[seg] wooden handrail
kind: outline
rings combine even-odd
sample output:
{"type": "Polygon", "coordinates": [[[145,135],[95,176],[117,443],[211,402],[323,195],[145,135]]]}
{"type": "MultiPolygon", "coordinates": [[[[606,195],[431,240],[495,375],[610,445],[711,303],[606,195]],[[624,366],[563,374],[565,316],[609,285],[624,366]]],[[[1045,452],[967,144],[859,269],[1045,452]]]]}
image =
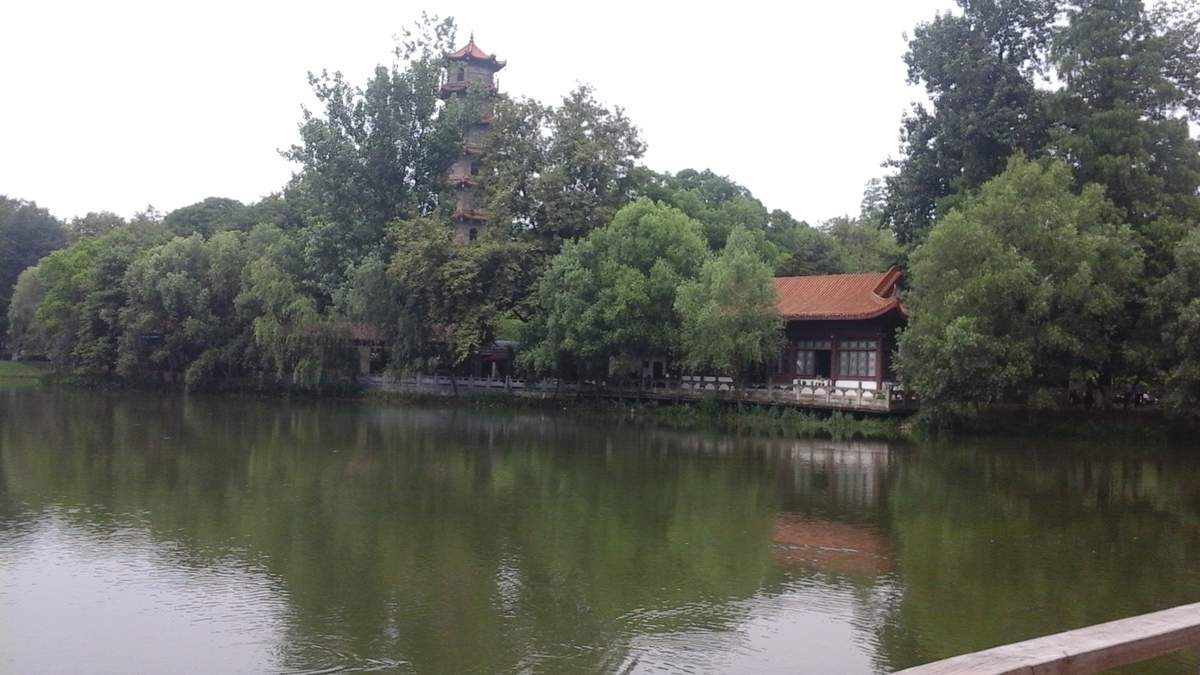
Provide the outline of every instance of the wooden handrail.
{"type": "Polygon", "coordinates": [[[1105,623],[962,655],[898,671],[895,675],[1072,675],[1093,675],[1111,669],[1194,647],[1200,647],[1200,602],[1105,623]]]}

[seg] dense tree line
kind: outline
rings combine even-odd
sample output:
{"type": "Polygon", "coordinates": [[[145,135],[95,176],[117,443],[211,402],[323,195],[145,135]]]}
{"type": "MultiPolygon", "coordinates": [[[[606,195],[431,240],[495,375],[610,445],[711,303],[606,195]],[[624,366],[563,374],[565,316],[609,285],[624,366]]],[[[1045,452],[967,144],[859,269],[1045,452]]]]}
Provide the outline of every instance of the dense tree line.
{"type": "Polygon", "coordinates": [[[1190,268],[1200,211],[1200,147],[1188,131],[1200,112],[1200,10],[1192,3],[1159,3],[1150,11],[1138,0],[960,0],[961,13],[941,15],[914,30],[906,57],[910,81],[925,86],[930,106],[917,105],[903,121],[903,151],[886,183],[881,216],[908,253],[910,326],[900,341],[900,372],[922,394],[926,414],[943,420],[995,401],[1014,401],[1036,406],[1059,403],[1074,395],[1103,406],[1119,392],[1156,388],[1175,412],[1194,416],[1200,392],[1190,314],[1197,297],[1190,268]]]}
{"type": "Polygon", "coordinates": [[[708,170],[661,174],[639,163],[646,146],[623,110],[603,105],[585,85],[551,105],[511,96],[490,101],[495,122],[487,139],[479,178],[491,223],[471,245],[455,244],[449,226],[455,199],[445,178],[460,153],[464,131],[483,111],[485,91],[446,100],[439,97],[444,55],[455,46],[452,21],[426,21],[399,44],[397,66],[379,67],[361,88],[338,73],[309,74],[321,109],[304,111],[298,143],[284,152],[300,169],[281,192],[251,205],[216,196],[162,215],[151,207],[128,220],[110,213],[91,213],[66,225],[23,201],[12,206],[43,220],[46,239],[5,260],[10,349],[26,355],[45,355],[61,370],[130,378],[174,375],[194,387],[272,375],[297,386],[312,387],[353,373],[359,364],[348,346],[362,328],[387,345],[394,371],[450,370],[501,334],[522,339],[521,366],[532,372],[600,373],[616,360],[650,352],[675,354],[692,367],[739,374],[776,351],[780,324],[771,311],[771,274],[825,273],[887,266],[899,250],[878,222],[841,221],[827,233],[764,206],[746,188],[708,170]]]}
{"type": "Polygon", "coordinates": [[[1104,403],[1125,385],[1154,386],[1175,413],[1192,414],[1200,401],[1200,149],[1188,129],[1200,113],[1200,12],[1188,3],[1161,3],[1148,11],[1139,0],[960,0],[960,9],[916,26],[905,57],[911,83],[923,85],[929,98],[902,119],[902,147],[890,174],[868,186],[860,213],[812,227],[763,204],[741,185],[709,170],[658,173],[640,163],[645,146],[633,121],[583,85],[553,104],[471,90],[463,99],[438,97],[444,55],[455,46],[453,22],[424,22],[399,45],[396,66],[378,68],[362,87],[333,72],[309,76],[321,108],[303,113],[299,142],[285,153],[300,169],[279,193],[252,205],[215,197],[164,215],[149,208],[130,220],[100,212],[60,224],[33,204],[6,199],[0,214],[0,237],[22,236],[27,244],[0,247],[0,300],[8,300],[9,346],[47,355],[59,368],[132,377],[171,371],[195,386],[270,372],[305,387],[356,367],[346,348],[356,327],[367,326],[388,346],[394,371],[450,370],[499,336],[521,339],[520,367],[536,373],[588,376],[651,353],[671,354],[684,367],[742,376],[775,357],[782,337],[771,310],[771,276],[905,269],[910,325],[900,338],[899,370],[932,417],[944,419],[996,401],[1057,405],[1073,390],[1104,403]],[[481,155],[479,182],[490,223],[470,246],[452,241],[453,194],[445,179],[467,128],[487,105],[495,119],[481,155]]]}

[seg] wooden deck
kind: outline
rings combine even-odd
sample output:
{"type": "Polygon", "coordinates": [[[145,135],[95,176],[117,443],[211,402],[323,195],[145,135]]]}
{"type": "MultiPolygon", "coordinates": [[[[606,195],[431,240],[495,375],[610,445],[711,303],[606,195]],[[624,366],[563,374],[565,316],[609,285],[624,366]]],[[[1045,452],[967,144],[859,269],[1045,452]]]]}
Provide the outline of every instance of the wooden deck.
{"type": "Polygon", "coordinates": [[[894,675],[1090,675],[1186,649],[1200,647],[1200,602],[1119,620],[967,654],[899,671],[894,675]]]}
{"type": "Polygon", "coordinates": [[[885,383],[880,390],[801,381],[786,385],[758,383],[739,388],[729,378],[705,376],[685,376],[681,378],[657,380],[639,379],[617,379],[576,382],[550,378],[536,381],[527,381],[510,378],[482,378],[435,376],[395,379],[376,377],[362,379],[367,388],[401,391],[420,391],[430,393],[502,393],[540,398],[596,398],[620,400],[667,401],[685,402],[712,399],[724,402],[799,408],[852,411],[877,414],[899,414],[915,412],[917,401],[911,393],[892,383],[885,383]]]}

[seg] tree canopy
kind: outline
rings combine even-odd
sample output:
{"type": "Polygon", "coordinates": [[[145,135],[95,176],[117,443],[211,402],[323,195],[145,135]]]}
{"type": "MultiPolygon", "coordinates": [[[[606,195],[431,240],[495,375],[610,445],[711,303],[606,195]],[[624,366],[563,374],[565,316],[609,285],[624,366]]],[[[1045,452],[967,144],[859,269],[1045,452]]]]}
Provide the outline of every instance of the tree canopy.
{"type": "Polygon", "coordinates": [[[7,311],[13,294],[13,290],[21,273],[48,253],[64,246],[66,242],[66,235],[63,224],[46,210],[38,207],[36,203],[13,199],[0,195],[0,306],[6,310],[0,318],[0,339],[8,334],[8,322],[7,311]]]}
{"type": "MultiPolygon", "coordinates": [[[[903,120],[903,151],[886,183],[883,220],[909,254],[913,322],[907,336],[908,361],[930,363],[940,353],[943,371],[905,374],[927,400],[1021,398],[1054,382],[1065,392],[1064,368],[1105,389],[1134,380],[1157,382],[1170,392],[1188,379],[1177,365],[1187,362],[1187,341],[1179,339],[1187,296],[1187,243],[1200,222],[1200,147],[1188,131],[1200,111],[1200,12],[1190,3],[1160,3],[1149,11],[1140,0],[962,0],[960,14],[941,15],[916,27],[906,58],[911,82],[924,84],[933,110],[918,106],[903,120]],[[1106,271],[1121,283],[1120,301],[1108,306],[1102,349],[1092,323],[1072,320],[1048,334],[1031,333],[1017,320],[1039,306],[1061,311],[1062,305],[1034,303],[1028,293],[1011,296],[1025,265],[1022,248],[989,247],[983,239],[954,252],[943,237],[962,238],[984,195],[1000,200],[988,182],[1002,171],[1014,172],[1013,153],[1036,160],[1053,160],[1053,181],[1030,208],[1074,198],[1112,204],[1106,221],[1126,229],[1130,241],[1126,260],[1140,261],[1135,273],[1120,264],[1106,271]],[[1007,333],[967,312],[951,323],[949,312],[963,259],[1007,292],[997,296],[1017,303],[993,307],[989,315],[1010,317],[1007,333]],[[976,378],[945,371],[972,363],[982,368],[976,378]],[[953,383],[977,387],[968,397],[953,383]],[[1050,185],[1068,194],[1050,200],[1050,185]],[[1089,361],[1073,345],[1088,345],[1089,361]]],[[[1036,287],[1054,290],[1061,273],[1036,287]]]]}
{"type": "Polygon", "coordinates": [[[672,207],[643,198],[618,210],[611,223],[568,245],[551,261],[536,297],[540,311],[531,326],[527,360],[532,367],[545,372],[566,365],[584,372],[598,372],[607,366],[608,359],[676,350],[679,342],[680,319],[674,308],[677,290],[683,282],[694,278],[709,255],[700,223],[672,207]]]}
{"type": "Polygon", "coordinates": [[[931,415],[998,400],[1015,399],[1037,404],[1048,401],[1047,390],[1065,391],[1070,379],[1094,376],[1112,367],[1123,347],[1112,340],[1129,316],[1122,311],[1140,274],[1141,256],[1129,227],[1120,223],[1118,213],[1097,185],[1073,195],[1069,166],[1060,162],[1037,162],[1014,157],[1005,172],[983,185],[980,191],[933,225],[925,243],[913,253],[910,266],[912,290],[907,297],[912,318],[900,338],[900,375],[921,393],[923,405],[931,415]]]}
{"type": "Polygon", "coordinates": [[[1161,3],[1148,11],[1140,0],[959,0],[959,9],[915,26],[904,58],[910,83],[921,85],[929,98],[902,118],[902,147],[887,176],[868,185],[861,212],[812,226],[759,201],[748,188],[709,168],[660,173],[640,163],[647,149],[635,122],[583,84],[551,105],[470,86],[464,96],[441,96],[446,54],[456,45],[454,22],[427,18],[402,37],[392,64],[378,67],[360,85],[338,72],[308,75],[320,106],[303,111],[296,144],[282,152],[298,169],[280,192],[250,204],[216,195],[163,215],[151,207],[131,218],[95,211],[64,225],[32,203],[0,197],[0,299],[14,344],[47,354],[59,368],[136,377],[167,372],[198,386],[230,377],[268,377],[312,387],[356,369],[350,342],[386,345],[395,371],[456,369],[506,331],[522,333],[520,363],[533,372],[583,376],[605,372],[614,360],[668,354],[687,367],[743,376],[770,358],[780,341],[770,277],[904,269],[910,324],[900,340],[900,374],[933,412],[1003,400],[1043,405],[1077,381],[1108,387],[1138,379],[1161,386],[1173,410],[1185,414],[1200,398],[1196,315],[1200,179],[1200,147],[1189,131],[1200,113],[1200,11],[1187,3],[1161,3]],[[478,191],[487,220],[470,244],[454,240],[456,194],[446,175],[464,153],[464,133],[489,128],[466,182],[478,191]]]}
{"type": "Polygon", "coordinates": [[[777,358],[783,345],[783,323],[775,308],[775,294],[771,266],[760,255],[762,234],[739,227],[731,232],[724,248],[704,263],[697,278],[679,285],[674,309],[680,314],[680,350],[683,365],[699,372],[714,372],[733,377],[737,381],[743,380],[751,367],[770,362],[777,358]]]}
{"type": "Polygon", "coordinates": [[[596,100],[594,90],[584,84],[563,98],[559,106],[546,106],[528,99],[500,99],[495,105],[495,122],[484,148],[483,161],[487,209],[494,222],[510,224],[515,233],[529,235],[541,242],[548,251],[556,252],[563,242],[582,237],[608,222],[633,194],[637,177],[634,166],[646,149],[637,129],[620,108],[609,109],[596,100]]]}

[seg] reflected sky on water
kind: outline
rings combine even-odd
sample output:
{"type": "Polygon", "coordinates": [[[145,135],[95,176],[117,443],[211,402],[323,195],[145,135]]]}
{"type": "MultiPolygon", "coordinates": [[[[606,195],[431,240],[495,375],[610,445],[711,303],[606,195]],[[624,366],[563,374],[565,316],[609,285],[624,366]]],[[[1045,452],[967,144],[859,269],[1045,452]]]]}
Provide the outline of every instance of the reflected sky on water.
{"type": "Polygon", "coordinates": [[[234,556],[202,567],[193,566],[173,542],[155,540],[134,523],[106,529],[87,525],[88,514],[76,508],[70,514],[51,510],[0,538],[0,573],[3,577],[2,607],[4,671],[15,673],[136,673],[267,672],[276,668],[275,652],[284,640],[288,609],[279,581],[234,556]]]}

